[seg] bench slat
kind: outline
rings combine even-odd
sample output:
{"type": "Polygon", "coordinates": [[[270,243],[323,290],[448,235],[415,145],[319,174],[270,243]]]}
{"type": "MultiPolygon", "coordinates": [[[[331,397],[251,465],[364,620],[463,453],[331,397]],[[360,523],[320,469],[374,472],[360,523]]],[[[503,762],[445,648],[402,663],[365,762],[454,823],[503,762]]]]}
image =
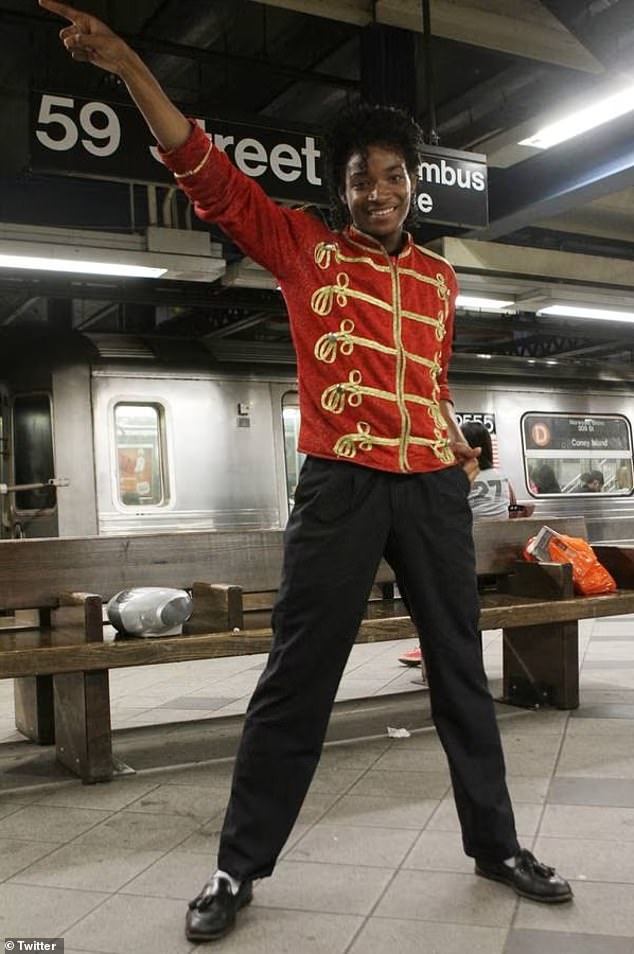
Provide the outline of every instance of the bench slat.
{"type": "Polygon", "coordinates": [[[123,589],[135,586],[190,587],[195,580],[214,581],[228,580],[248,589],[277,589],[281,577],[282,531],[190,531],[186,532],[119,537],[60,538],[0,541],[0,608],[9,609],[55,607],[60,593],[69,590],[97,592],[106,599],[123,589]]]}
{"type": "MultiPolygon", "coordinates": [[[[5,651],[2,655],[1,678],[10,678],[27,674],[41,674],[120,668],[130,666],[177,662],[197,659],[268,652],[271,646],[271,629],[261,629],[239,634],[217,633],[189,636],[128,639],[105,642],[101,644],[62,644],[63,634],[56,634],[55,645],[44,645],[40,647],[22,648],[17,640],[14,648],[5,651]]],[[[362,623],[360,641],[368,642],[412,636],[413,626],[408,616],[386,620],[369,620],[362,623]]]]}
{"type": "MultiPolygon", "coordinates": [[[[165,586],[189,588],[195,580],[210,582],[225,581],[241,586],[244,592],[277,590],[281,575],[283,530],[261,531],[193,531],[114,537],[59,538],[0,541],[0,609],[31,609],[57,606],[60,593],[73,590],[99,593],[105,600],[123,589],[135,586],[165,586]]],[[[520,558],[523,545],[542,527],[542,520],[512,520],[479,520],[474,526],[478,573],[483,574],[506,573],[511,562],[520,558]]],[[[586,537],[584,517],[570,517],[549,521],[553,528],[572,535],[586,537]]],[[[394,578],[388,566],[382,562],[377,575],[377,582],[388,582],[394,578]]]]}
{"type": "MultiPolygon", "coordinates": [[[[554,600],[541,600],[509,595],[507,604],[487,605],[485,596],[480,618],[480,629],[511,629],[515,627],[525,627],[547,623],[555,623],[613,616],[634,613],[634,591],[617,591],[608,595],[575,597],[570,599],[554,600]]],[[[501,594],[494,594],[497,600],[501,594]]]]}
{"type": "MultiPolygon", "coordinates": [[[[25,675],[99,670],[227,656],[269,652],[272,634],[268,628],[239,633],[217,633],[188,636],[130,639],[87,644],[63,641],[69,637],[62,630],[46,634],[42,645],[33,635],[24,644],[23,637],[12,637],[10,645],[5,642],[1,649],[2,655],[0,678],[12,678],[25,675]]],[[[634,612],[634,591],[618,591],[610,595],[578,597],[554,601],[499,594],[484,595],[480,618],[481,629],[513,628],[610,616],[634,612]]],[[[372,642],[415,637],[414,627],[408,616],[363,620],[356,642],[372,642]]]]}

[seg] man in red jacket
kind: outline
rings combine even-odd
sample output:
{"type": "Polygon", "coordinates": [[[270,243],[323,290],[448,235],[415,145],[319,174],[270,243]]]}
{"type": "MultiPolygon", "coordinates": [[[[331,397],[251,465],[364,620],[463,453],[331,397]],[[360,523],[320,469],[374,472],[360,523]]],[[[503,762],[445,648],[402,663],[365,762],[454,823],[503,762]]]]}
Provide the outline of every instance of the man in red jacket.
{"type": "Polygon", "coordinates": [[[437,635],[426,643],[426,657],[435,725],[448,757],[466,854],[474,857],[478,874],[510,885],[520,895],[544,902],[568,901],[572,895],[569,884],[518,845],[494,710],[484,674],[477,632],[478,604],[468,493],[478,454],[464,441],[454,415],[447,380],[457,283],[450,263],[416,244],[404,229],[414,194],[422,140],[420,128],[399,110],[363,106],[342,118],[332,132],[327,147],[330,183],[341,222],[334,229],[309,213],[277,206],[171,103],[140,58],[101,22],[54,0],[40,0],[41,6],[71,21],[60,35],[71,55],[121,76],[161,146],[162,156],[202,218],[219,224],[242,250],[276,275],[286,302],[297,356],[301,415],[300,450],[307,454],[286,533],[283,578],[273,616],[274,642],[270,657],[249,705],[219,849],[218,869],[189,907],[185,928],[190,941],[217,940],[233,928],[237,912],[252,900],[252,881],[270,875],[298,814],[318,762],[332,705],[381,557],[385,555],[407,592],[413,618],[419,630],[437,635]]]}

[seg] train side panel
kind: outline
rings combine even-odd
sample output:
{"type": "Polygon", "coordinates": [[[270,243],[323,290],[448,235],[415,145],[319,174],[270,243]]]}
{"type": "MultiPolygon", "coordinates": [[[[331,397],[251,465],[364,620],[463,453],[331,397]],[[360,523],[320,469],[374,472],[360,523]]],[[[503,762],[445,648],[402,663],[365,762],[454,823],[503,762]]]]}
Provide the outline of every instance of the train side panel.
{"type": "Polygon", "coordinates": [[[93,378],[93,395],[98,531],[107,534],[183,529],[252,529],[282,526],[277,478],[279,443],[274,430],[280,427],[281,411],[273,411],[270,384],[264,381],[169,375],[132,376],[96,371],[93,378]],[[120,425],[128,409],[155,408],[159,431],[158,444],[150,442],[144,433],[135,438],[131,425],[125,433],[115,422],[118,413],[120,425]],[[148,456],[160,454],[160,494],[148,489],[150,480],[148,456]]]}
{"type": "MultiPolygon", "coordinates": [[[[528,412],[538,412],[545,414],[582,415],[590,418],[602,415],[613,415],[623,419],[623,427],[629,434],[634,416],[634,396],[626,390],[606,391],[593,387],[584,388],[578,384],[574,388],[560,386],[550,380],[542,385],[520,384],[516,380],[500,381],[488,377],[480,384],[457,383],[452,387],[457,411],[490,413],[494,415],[501,466],[509,475],[519,502],[535,505],[534,517],[543,517],[545,523],[551,517],[578,514],[586,516],[592,540],[623,538],[622,520],[634,517],[634,500],[631,495],[614,495],[600,493],[580,496],[574,493],[543,497],[535,493],[529,484],[522,440],[522,418],[528,412]]],[[[611,462],[607,460],[605,464],[606,474],[610,471],[611,462]]],[[[631,449],[622,455],[631,459],[631,449]]]]}
{"type": "MultiPolygon", "coordinates": [[[[0,498],[3,536],[122,534],[187,529],[279,528],[285,526],[302,457],[296,453],[297,413],[296,382],[291,371],[259,369],[255,372],[212,370],[184,358],[179,366],[166,361],[90,357],[65,350],[61,356],[40,354],[38,368],[17,362],[0,380],[0,483],[13,484],[16,471],[15,423],[17,403],[39,396],[50,396],[53,463],[40,480],[55,476],[68,478],[70,486],[58,488],[53,507],[18,511],[15,504],[21,499],[9,493],[0,498]]],[[[632,483],[615,492],[614,473],[626,460],[632,477],[631,425],[634,420],[634,396],[626,384],[529,379],[490,375],[475,376],[455,375],[452,386],[457,412],[490,416],[494,422],[501,466],[509,474],[519,502],[532,504],[544,522],[558,515],[584,514],[593,540],[634,539],[632,483]],[[620,449],[585,455],[559,454],[555,447],[532,454],[527,467],[522,438],[522,418],[531,411],[559,425],[553,415],[588,420],[588,428],[606,414],[627,437],[620,449]],[[533,476],[538,455],[551,455],[565,493],[549,496],[536,494],[533,476]],[[604,493],[578,494],[575,483],[579,471],[595,464],[607,478],[604,493]]],[[[29,456],[32,429],[24,416],[21,434],[27,438],[22,456],[29,456]]]]}

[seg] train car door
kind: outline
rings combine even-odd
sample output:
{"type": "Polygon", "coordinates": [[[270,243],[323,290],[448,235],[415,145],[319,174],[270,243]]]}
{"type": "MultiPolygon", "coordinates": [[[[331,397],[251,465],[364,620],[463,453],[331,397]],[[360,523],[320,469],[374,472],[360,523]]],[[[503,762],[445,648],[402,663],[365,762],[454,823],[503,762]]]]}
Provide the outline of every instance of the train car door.
{"type": "Polygon", "coordinates": [[[7,489],[9,481],[9,446],[10,406],[8,392],[0,382],[0,538],[10,536],[10,524],[8,511],[9,497],[7,489]]]}
{"type": "Polygon", "coordinates": [[[25,487],[9,493],[9,505],[5,509],[8,522],[7,535],[18,538],[57,536],[58,530],[56,488],[47,483],[55,478],[51,398],[47,392],[29,392],[14,395],[12,403],[12,431],[9,478],[11,485],[25,487]]]}

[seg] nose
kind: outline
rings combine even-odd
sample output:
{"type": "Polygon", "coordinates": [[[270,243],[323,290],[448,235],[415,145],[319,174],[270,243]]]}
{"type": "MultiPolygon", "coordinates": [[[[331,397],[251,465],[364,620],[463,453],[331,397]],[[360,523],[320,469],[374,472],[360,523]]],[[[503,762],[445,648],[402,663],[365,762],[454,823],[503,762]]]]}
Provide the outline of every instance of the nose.
{"type": "Polygon", "coordinates": [[[374,201],[378,201],[383,193],[384,191],[382,182],[375,182],[371,187],[369,191],[368,196],[369,200],[374,201]]]}

